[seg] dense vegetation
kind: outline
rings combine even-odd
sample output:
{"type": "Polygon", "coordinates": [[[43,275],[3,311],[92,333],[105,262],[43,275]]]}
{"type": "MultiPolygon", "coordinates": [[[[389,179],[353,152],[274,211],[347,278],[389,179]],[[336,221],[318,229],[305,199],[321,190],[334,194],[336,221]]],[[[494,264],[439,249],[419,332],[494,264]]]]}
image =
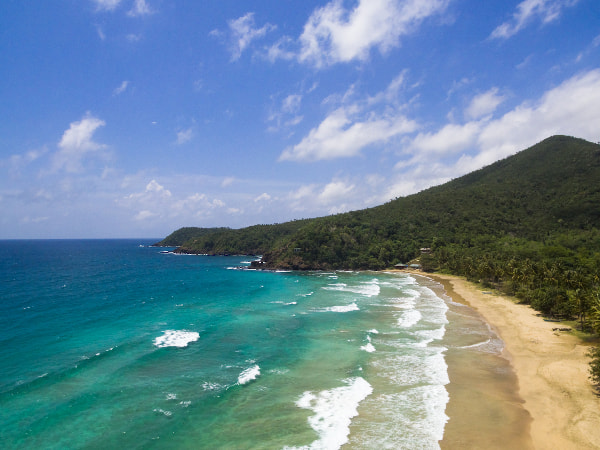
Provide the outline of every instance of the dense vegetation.
{"type": "Polygon", "coordinates": [[[187,242],[211,234],[216,233],[220,231],[229,230],[229,228],[210,228],[188,227],[184,227],[175,231],[154,246],[173,247],[179,247],[183,245],[187,242]]]}
{"type": "Polygon", "coordinates": [[[220,228],[202,228],[188,227],[177,230],[155,245],[160,246],[174,246],[178,247],[175,252],[182,253],[215,255],[234,254],[261,255],[280,242],[299,230],[308,220],[298,220],[281,224],[263,225],[256,225],[242,229],[220,228]]]}
{"type": "MultiPolygon", "coordinates": [[[[514,296],[550,317],[578,318],[581,328],[600,331],[600,145],[571,137],[555,136],[515,155],[445,184],[373,208],[320,218],[275,225],[261,225],[240,230],[220,229],[195,236],[182,245],[181,251],[196,253],[246,253],[263,254],[263,267],[297,269],[385,269],[401,262],[419,261],[425,271],[441,271],[464,276],[514,296]],[[420,248],[430,248],[431,252],[421,254],[420,248]]],[[[598,371],[600,375],[600,353],[596,352],[598,371]]]]}

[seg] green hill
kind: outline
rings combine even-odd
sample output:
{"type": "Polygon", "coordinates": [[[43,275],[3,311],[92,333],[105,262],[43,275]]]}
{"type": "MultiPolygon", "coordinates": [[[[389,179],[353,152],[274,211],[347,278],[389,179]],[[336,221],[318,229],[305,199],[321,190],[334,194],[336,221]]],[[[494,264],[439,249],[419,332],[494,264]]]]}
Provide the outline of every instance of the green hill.
{"type": "Polygon", "coordinates": [[[187,242],[202,236],[220,232],[218,231],[229,230],[228,228],[210,228],[188,227],[184,227],[175,231],[158,243],[153,244],[153,246],[170,247],[179,247],[183,245],[187,242]]]}
{"type": "MultiPolygon", "coordinates": [[[[517,297],[547,315],[569,318],[578,316],[582,328],[600,329],[600,145],[567,136],[554,136],[503,160],[442,185],[368,209],[325,217],[273,225],[259,225],[238,230],[222,229],[200,232],[182,245],[179,251],[197,253],[242,253],[263,254],[262,262],[254,265],[264,268],[306,269],[386,269],[398,263],[419,262],[425,271],[440,271],[464,276],[517,297]]],[[[600,382],[600,356],[598,356],[598,378],[600,382]]]]}
{"type": "Polygon", "coordinates": [[[285,244],[263,255],[267,265],[286,266],[297,269],[310,268],[381,269],[417,257],[421,247],[443,247],[480,248],[497,247],[500,240],[514,244],[519,240],[546,243],[569,230],[590,232],[597,225],[600,214],[600,146],[579,139],[557,136],[548,139],[518,154],[440,186],[434,187],[413,195],[397,199],[379,207],[314,220],[308,223],[285,244]]]}
{"type": "MultiPolygon", "coordinates": [[[[210,229],[186,228],[176,231],[158,245],[180,245],[179,252],[209,254],[263,254],[263,267],[297,269],[382,269],[419,258],[424,270],[443,270],[492,283],[533,303],[542,301],[534,298],[537,286],[519,281],[514,274],[523,264],[538,272],[552,269],[563,277],[578,272],[578,277],[597,278],[600,265],[600,145],[567,136],[553,136],[515,155],[442,185],[368,209],[330,216],[271,225],[258,225],[236,230],[225,228],[210,229]],[[420,256],[420,248],[431,248],[433,253],[420,256]]],[[[560,308],[544,307],[545,312],[561,313],[560,308]]]]}
{"type": "Polygon", "coordinates": [[[298,220],[281,224],[257,225],[241,229],[221,228],[204,228],[188,227],[177,230],[158,243],[154,246],[177,246],[176,253],[220,255],[232,254],[261,255],[297,231],[310,220],[298,220]]]}

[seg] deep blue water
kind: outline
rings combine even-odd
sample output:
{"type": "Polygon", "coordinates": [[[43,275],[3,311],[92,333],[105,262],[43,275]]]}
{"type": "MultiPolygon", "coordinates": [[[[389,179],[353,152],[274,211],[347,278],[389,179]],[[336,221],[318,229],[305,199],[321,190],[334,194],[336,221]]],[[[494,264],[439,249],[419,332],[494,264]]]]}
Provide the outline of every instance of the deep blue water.
{"type": "Polygon", "coordinates": [[[247,257],[217,257],[165,254],[146,240],[47,240],[41,241],[0,241],[0,440],[3,448],[336,448],[347,442],[350,448],[437,448],[444,431],[448,379],[444,355],[447,304],[429,288],[408,275],[344,272],[277,273],[238,269],[249,265],[247,257]]]}

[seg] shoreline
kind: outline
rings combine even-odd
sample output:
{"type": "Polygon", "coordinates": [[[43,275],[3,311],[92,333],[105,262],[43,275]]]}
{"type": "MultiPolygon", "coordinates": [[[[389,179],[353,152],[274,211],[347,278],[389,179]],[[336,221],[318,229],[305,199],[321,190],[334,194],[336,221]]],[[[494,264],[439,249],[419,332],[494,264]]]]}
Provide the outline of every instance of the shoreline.
{"type": "Polygon", "coordinates": [[[431,279],[441,284],[447,294],[453,301],[470,307],[476,311],[505,344],[500,356],[511,370],[488,383],[494,375],[491,371],[485,373],[456,365],[449,353],[448,360],[450,381],[449,389],[450,399],[447,408],[448,421],[443,439],[440,443],[442,448],[482,448],[591,449],[600,448],[600,399],[595,394],[589,378],[589,359],[586,355],[588,348],[579,338],[568,333],[553,331],[557,323],[545,322],[530,306],[518,304],[496,292],[482,291],[477,285],[457,276],[409,271],[398,271],[431,279]],[[496,439],[488,433],[498,421],[502,422],[511,434],[496,439]],[[485,408],[488,417],[481,417],[482,407],[489,399],[495,412],[485,408]],[[516,376],[511,385],[510,371],[516,376]],[[507,392],[516,388],[516,392],[507,392]]]}

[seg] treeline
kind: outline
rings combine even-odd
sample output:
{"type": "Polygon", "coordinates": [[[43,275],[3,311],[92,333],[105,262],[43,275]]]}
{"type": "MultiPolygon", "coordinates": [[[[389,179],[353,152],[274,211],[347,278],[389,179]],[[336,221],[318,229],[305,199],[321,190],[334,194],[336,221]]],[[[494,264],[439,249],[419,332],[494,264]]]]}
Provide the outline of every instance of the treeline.
{"type": "Polygon", "coordinates": [[[600,292],[600,231],[595,229],[560,234],[550,237],[544,242],[531,241],[509,237],[495,241],[484,246],[465,248],[454,245],[437,245],[432,249],[432,253],[421,257],[423,269],[433,271],[441,271],[464,276],[468,279],[495,288],[508,295],[515,296],[535,309],[549,316],[567,318],[578,316],[582,325],[586,327],[586,319],[593,310],[595,300],[600,292]]]}

